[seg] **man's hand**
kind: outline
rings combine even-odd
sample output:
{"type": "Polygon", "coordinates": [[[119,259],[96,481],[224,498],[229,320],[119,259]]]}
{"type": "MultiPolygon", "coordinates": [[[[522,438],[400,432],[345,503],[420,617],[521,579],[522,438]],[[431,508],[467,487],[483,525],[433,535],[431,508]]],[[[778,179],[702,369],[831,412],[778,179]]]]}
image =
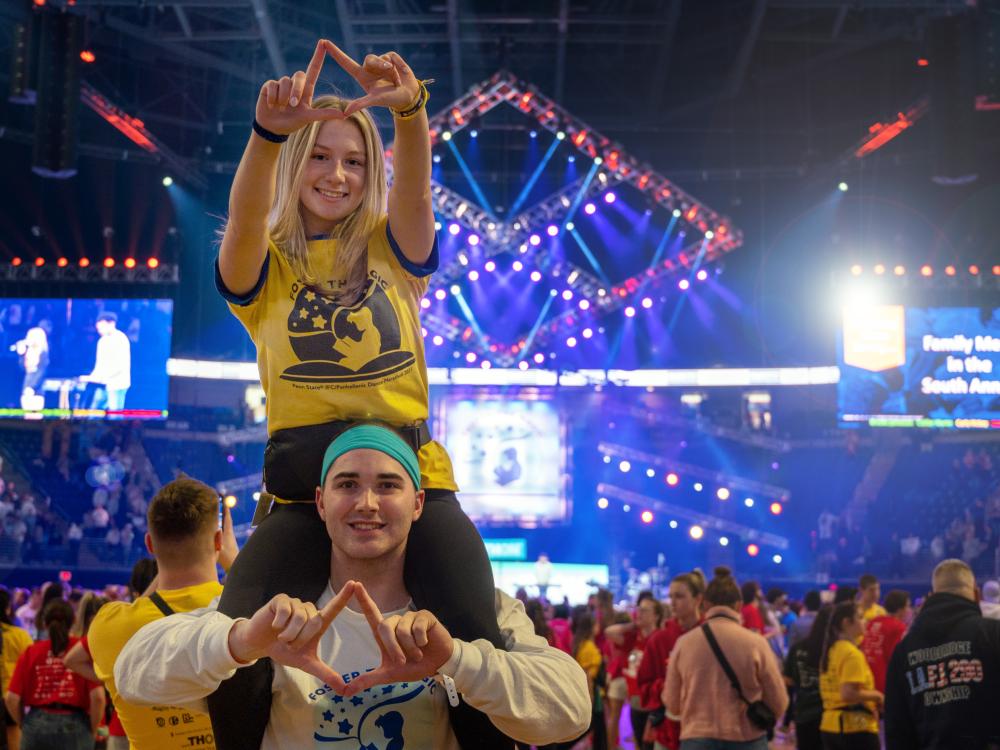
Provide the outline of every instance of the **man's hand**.
{"type": "Polygon", "coordinates": [[[435,675],[437,671],[452,655],[454,641],[446,629],[431,612],[422,610],[384,618],[375,603],[361,584],[356,583],[354,593],[366,617],[381,652],[382,660],[379,667],[356,678],[347,685],[345,695],[352,696],[372,686],[406,681],[411,682],[435,675]]]}
{"type": "Polygon", "coordinates": [[[344,691],[345,683],[339,674],[318,657],[318,646],[323,635],[354,593],[356,584],[350,580],[322,610],[317,610],[314,604],[279,594],[255,613],[251,619],[237,621],[230,630],[228,641],[230,652],[237,661],[246,662],[263,657],[269,657],[276,663],[302,670],[318,678],[339,693],[344,691]]]}

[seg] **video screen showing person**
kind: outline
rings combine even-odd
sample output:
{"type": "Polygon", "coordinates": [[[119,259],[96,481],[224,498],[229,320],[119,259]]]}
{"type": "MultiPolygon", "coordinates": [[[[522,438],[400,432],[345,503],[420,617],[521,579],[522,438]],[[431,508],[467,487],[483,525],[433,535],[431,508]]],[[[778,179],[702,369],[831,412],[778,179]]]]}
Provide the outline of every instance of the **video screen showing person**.
{"type": "Polygon", "coordinates": [[[170,353],[173,301],[169,299],[22,299],[0,298],[0,417],[30,419],[65,418],[163,418],[167,417],[168,383],[166,364],[170,353]]]}

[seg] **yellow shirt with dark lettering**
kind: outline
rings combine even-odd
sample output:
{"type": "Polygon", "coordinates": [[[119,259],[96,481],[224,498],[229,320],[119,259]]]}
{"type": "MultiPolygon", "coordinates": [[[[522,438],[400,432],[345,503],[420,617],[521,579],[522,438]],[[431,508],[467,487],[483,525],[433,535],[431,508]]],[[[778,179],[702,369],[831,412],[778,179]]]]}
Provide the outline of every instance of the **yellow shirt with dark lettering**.
{"type": "Polygon", "coordinates": [[[867,711],[855,710],[844,710],[848,705],[840,695],[840,686],[845,683],[858,683],[863,690],[875,690],[874,676],[862,652],[851,642],[842,639],[835,642],[830,648],[827,669],[820,674],[820,690],[823,706],[823,711],[820,730],[836,734],[843,733],[871,732],[877,734],[879,730],[877,717],[874,703],[866,703],[867,711]]]}
{"type": "MultiPolygon", "coordinates": [[[[261,384],[265,392],[269,435],[281,429],[338,421],[375,420],[398,426],[412,425],[429,417],[428,381],[418,306],[428,286],[428,275],[437,262],[436,242],[428,267],[417,267],[391,246],[387,217],[383,218],[368,242],[368,285],[360,300],[351,306],[341,306],[321,291],[303,284],[274,244],[270,242],[259,286],[243,299],[226,294],[230,309],[247,330],[256,347],[261,384]]],[[[421,448],[419,455],[422,487],[457,490],[450,460],[443,446],[433,440],[421,448]]],[[[336,239],[316,239],[308,242],[311,269],[316,277],[327,281],[331,289],[343,283],[343,273],[335,268],[336,239]]]]}
{"type": "MultiPolygon", "coordinates": [[[[129,639],[143,626],[165,616],[148,597],[140,597],[134,603],[110,602],[101,607],[94,619],[88,632],[88,643],[96,673],[108,690],[124,729],[130,741],[130,750],[179,750],[194,747],[214,747],[214,738],[208,715],[181,707],[136,705],[123,700],[117,691],[113,673],[115,661],[129,639]]],[[[215,597],[221,595],[222,587],[217,581],[178,589],[159,591],[160,595],[175,612],[185,612],[208,606],[215,597]]]]}

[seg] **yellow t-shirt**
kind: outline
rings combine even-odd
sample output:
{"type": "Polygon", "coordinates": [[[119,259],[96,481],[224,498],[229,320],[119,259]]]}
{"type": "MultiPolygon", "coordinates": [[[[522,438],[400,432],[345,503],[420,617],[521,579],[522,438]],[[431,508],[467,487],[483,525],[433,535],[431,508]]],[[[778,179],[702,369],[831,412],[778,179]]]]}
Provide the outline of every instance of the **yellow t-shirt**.
{"type": "Polygon", "coordinates": [[[887,615],[887,612],[878,602],[874,603],[862,613],[862,618],[865,624],[866,624],[876,617],[887,615]]]}
{"type": "Polygon", "coordinates": [[[15,626],[3,624],[2,629],[2,660],[0,660],[0,683],[2,687],[3,694],[6,695],[15,668],[19,657],[25,650],[33,644],[33,640],[26,630],[15,626]]]}
{"type": "Polygon", "coordinates": [[[878,732],[878,723],[875,712],[876,706],[870,702],[865,704],[871,712],[853,711],[841,711],[845,706],[852,705],[845,702],[840,696],[840,686],[845,683],[859,683],[864,690],[874,690],[875,686],[873,674],[860,649],[848,641],[840,639],[831,647],[828,657],[828,668],[820,675],[820,692],[824,708],[820,728],[824,732],[839,733],[878,732]]]}
{"type": "MultiPolygon", "coordinates": [[[[148,597],[140,597],[134,603],[114,602],[103,605],[95,617],[88,633],[88,642],[96,673],[108,690],[133,750],[179,750],[194,747],[215,747],[209,716],[182,707],[166,706],[141,706],[124,701],[117,691],[113,671],[117,657],[131,636],[143,626],[164,616],[148,597]]],[[[159,591],[160,595],[174,611],[184,612],[208,606],[215,597],[221,595],[222,587],[217,581],[178,589],[159,591]]]]}
{"type": "MultiPolygon", "coordinates": [[[[338,306],[329,296],[305,286],[273,243],[269,244],[266,275],[262,287],[246,305],[229,300],[229,308],[245,327],[256,347],[261,384],[265,392],[269,435],[281,429],[331,422],[372,419],[398,426],[412,425],[429,417],[428,380],[418,306],[428,286],[428,277],[415,275],[406,269],[390,245],[385,216],[368,242],[368,286],[360,301],[351,307],[338,306]]],[[[457,490],[450,460],[443,446],[432,440],[419,451],[422,487],[457,490]]],[[[330,287],[344,282],[335,265],[337,240],[321,239],[308,242],[311,267],[317,278],[329,280],[330,287]]]]}

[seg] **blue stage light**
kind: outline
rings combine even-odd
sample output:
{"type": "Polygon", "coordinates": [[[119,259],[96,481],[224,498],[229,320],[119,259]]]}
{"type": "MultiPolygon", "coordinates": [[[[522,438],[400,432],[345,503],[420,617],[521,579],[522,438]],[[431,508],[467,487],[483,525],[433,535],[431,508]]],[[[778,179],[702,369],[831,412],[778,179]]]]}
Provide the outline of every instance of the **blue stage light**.
{"type": "Polygon", "coordinates": [[[541,237],[536,234],[532,234],[529,239],[530,244],[534,246],[538,246],[541,242],[541,237]]]}
{"type": "Polygon", "coordinates": [[[587,203],[584,208],[585,213],[588,215],[593,215],[596,211],[596,205],[592,203],[587,203]]]}
{"type": "Polygon", "coordinates": [[[434,154],[432,158],[433,163],[437,164],[441,162],[441,156],[438,154],[434,154]]]}
{"type": "Polygon", "coordinates": [[[571,348],[574,348],[577,344],[577,340],[576,338],[571,336],[566,341],[566,345],[571,348]]]}
{"type": "Polygon", "coordinates": [[[626,317],[630,318],[634,317],[636,312],[634,307],[629,306],[625,308],[624,313],[626,317]]]}
{"type": "Polygon", "coordinates": [[[582,332],[582,334],[585,339],[589,339],[593,336],[593,332],[591,328],[585,328],[582,332]]]}
{"type": "Polygon", "coordinates": [[[441,136],[443,141],[447,142],[451,140],[452,138],[452,133],[449,131],[444,131],[441,136]]]}
{"type": "Polygon", "coordinates": [[[568,290],[564,290],[562,294],[562,298],[566,301],[570,301],[573,297],[573,293],[572,291],[567,289],[568,290]]]}
{"type": "Polygon", "coordinates": [[[567,158],[568,163],[574,163],[575,161],[575,156],[573,155],[569,155],[567,158]]]}
{"type": "Polygon", "coordinates": [[[449,225],[448,232],[453,236],[457,235],[460,231],[461,228],[459,224],[453,222],[449,225]]]}
{"type": "Polygon", "coordinates": [[[529,135],[532,139],[536,138],[538,134],[536,130],[533,129],[529,131],[529,135]]]}
{"type": "Polygon", "coordinates": [[[480,365],[481,369],[487,370],[491,369],[492,365],[490,361],[488,360],[483,360],[480,365]]]}
{"type": "Polygon", "coordinates": [[[536,270],[533,270],[530,275],[531,281],[535,282],[539,282],[542,276],[540,272],[536,270]]]}
{"type": "Polygon", "coordinates": [[[681,216],[681,211],[678,209],[674,209],[672,213],[673,218],[680,218],[681,216]]]}
{"type": "Polygon", "coordinates": [[[496,263],[492,260],[488,260],[484,266],[485,271],[490,273],[494,272],[496,268],[496,263]]]}
{"type": "Polygon", "coordinates": [[[431,304],[430,300],[425,297],[421,299],[421,303],[420,304],[422,309],[427,309],[429,308],[431,304]]]}
{"type": "Polygon", "coordinates": [[[473,268],[468,274],[469,280],[474,282],[479,280],[479,272],[473,268]]]}
{"type": "MultiPolygon", "coordinates": [[[[540,364],[544,363],[544,359],[545,359],[543,354],[539,352],[535,354],[533,358],[536,364],[540,364]]],[[[610,462],[610,457],[605,457],[609,460],[606,462],[610,462]]]]}
{"type": "Polygon", "coordinates": [[[566,135],[564,131],[557,131],[556,136],[557,140],[561,141],[565,139],[566,135]]]}
{"type": "Polygon", "coordinates": [[[585,299],[581,299],[578,304],[580,310],[586,311],[590,308],[590,304],[589,300],[585,299]]]}
{"type": "Polygon", "coordinates": [[[523,268],[523,263],[519,260],[515,260],[512,264],[512,269],[516,272],[520,272],[523,268]]]}
{"type": "Polygon", "coordinates": [[[478,137],[478,130],[474,128],[470,130],[470,137],[474,139],[478,137]]]}
{"type": "Polygon", "coordinates": [[[678,283],[678,288],[684,291],[688,290],[690,286],[690,282],[686,279],[681,279],[678,283]]]}
{"type": "Polygon", "coordinates": [[[442,345],[444,340],[442,336],[440,335],[435,335],[432,339],[433,344],[436,346],[440,346],[442,345]]]}
{"type": "Polygon", "coordinates": [[[435,291],[435,297],[438,301],[442,301],[446,299],[447,294],[444,289],[439,289],[435,291]]]}
{"type": "Polygon", "coordinates": [[[465,357],[466,361],[471,364],[475,362],[478,356],[473,352],[468,352],[465,357]]]}
{"type": "Polygon", "coordinates": [[[606,203],[611,204],[615,202],[616,198],[616,194],[613,192],[609,192],[605,194],[604,199],[606,203]]]}
{"type": "Polygon", "coordinates": [[[571,221],[566,224],[566,229],[572,232],[575,228],[575,223],[571,221]]]}
{"type": "Polygon", "coordinates": [[[647,297],[643,298],[641,304],[644,309],[650,309],[653,304],[651,298],[647,297]]]}
{"type": "Polygon", "coordinates": [[[598,499],[597,504],[600,509],[607,509],[609,502],[607,498],[603,497],[598,499]]]}
{"type": "Polygon", "coordinates": [[[460,295],[461,291],[460,287],[456,284],[454,284],[450,287],[450,291],[453,296],[457,296],[460,295]]]}
{"type": "Polygon", "coordinates": [[[468,237],[467,241],[470,246],[477,246],[480,241],[479,235],[472,234],[468,237]]]}
{"type": "Polygon", "coordinates": [[[551,237],[557,236],[559,231],[558,226],[554,225],[549,225],[546,230],[547,234],[551,237]]]}
{"type": "Polygon", "coordinates": [[[702,269],[697,272],[696,277],[698,281],[705,281],[708,277],[708,272],[704,269],[702,269]]]}
{"type": "Polygon", "coordinates": [[[719,538],[719,544],[724,547],[729,545],[729,538],[724,536],[719,538]]]}
{"type": "Polygon", "coordinates": [[[622,473],[626,473],[630,471],[631,467],[630,462],[626,460],[622,460],[619,464],[619,468],[622,473]]]}
{"type": "Polygon", "coordinates": [[[523,360],[518,363],[518,368],[523,371],[525,371],[530,368],[529,367],[528,362],[523,360]]]}

